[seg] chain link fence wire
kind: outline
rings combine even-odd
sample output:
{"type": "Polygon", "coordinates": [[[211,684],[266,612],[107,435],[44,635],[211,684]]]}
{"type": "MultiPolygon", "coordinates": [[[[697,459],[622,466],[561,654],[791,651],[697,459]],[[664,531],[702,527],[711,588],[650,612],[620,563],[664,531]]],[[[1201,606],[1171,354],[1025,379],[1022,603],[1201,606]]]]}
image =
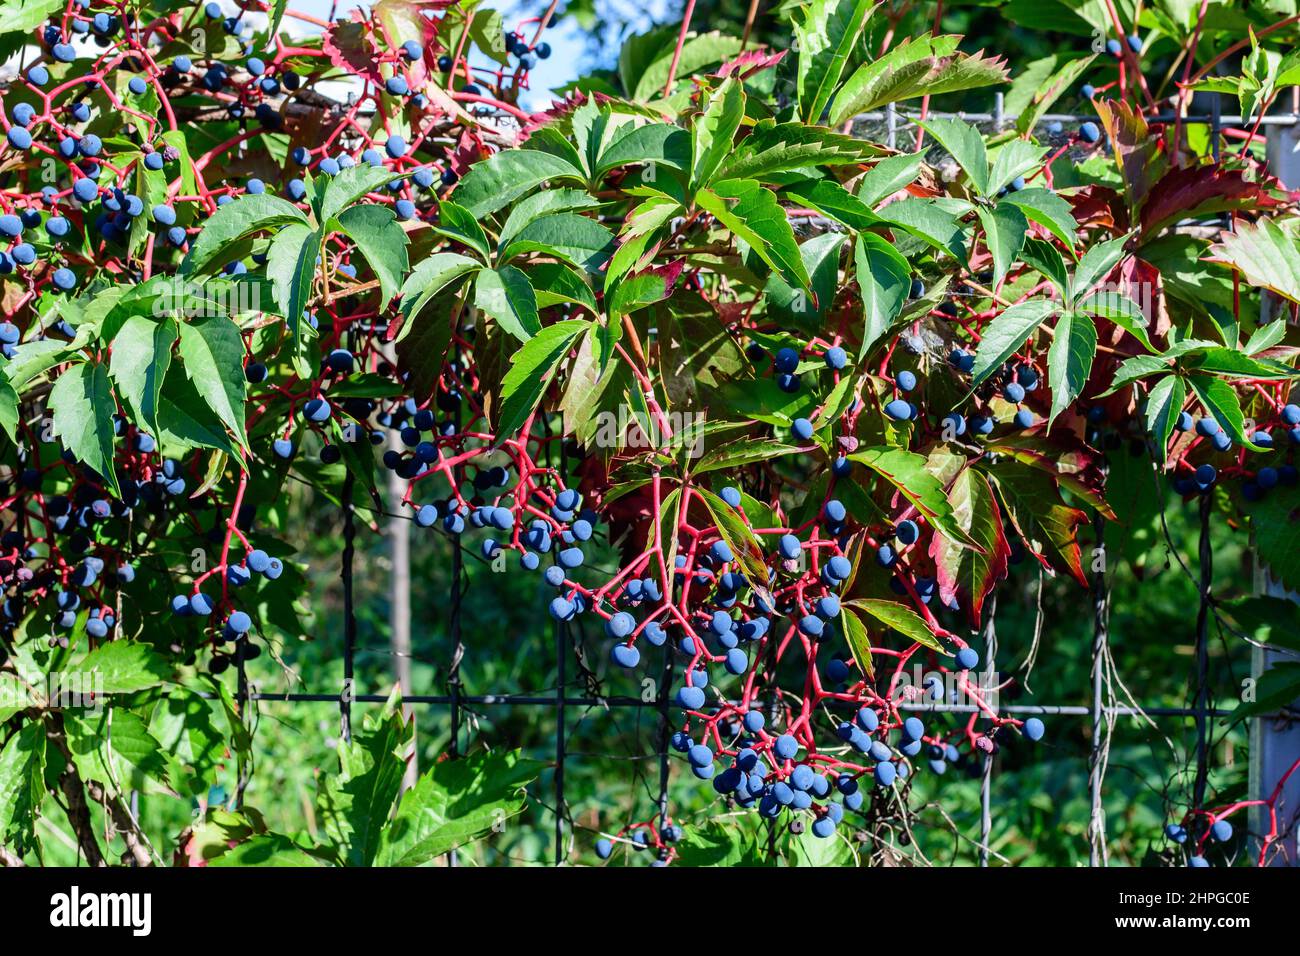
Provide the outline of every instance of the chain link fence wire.
{"type": "MultiPolygon", "coordinates": [[[[550,709],[555,719],[553,780],[548,797],[532,796],[553,818],[551,860],[557,867],[571,860],[575,829],[566,792],[572,712],[610,722],[630,713],[654,719],[653,750],[623,759],[657,765],[657,779],[647,789],[661,828],[669,823],[670,741],[673,719],[668,690],[671,679],[671,655],[665,646],[662,673],[651,694],[624,696],[602,694],[599,680],[585,663],[582,638],[569,623],[553,622],[551,635],[555,686],[538,691],[467,693],[460,672],[466,650],[462,630],[462,612],[470,589],[465,560],[485,561],[450,538],[451,583],[445,626],[452,649],[446,664],[445,693],[405,695],[404,703],[413,707],[446,708],[450,723],[449,757],[460,755],[465,726],[478,723],[479,714],[498,708],[550,709]]],[[[1002,704],[999,709],[1008,714],[1085,718],[1090,726],[1087,776],[1090,812],[1087,827],[1090,866],[1110,864],[1102,796],[1116,718],[1137,718],[1155,728],[1154,720],[1194,721],[1193,807],[1201,807],[1206,795],[1213,741],[1211,722],[1232,712],[1214,707],[1209,666],[1209,622],[1218,618],[1211,591],[1213,558],[1210,536],[1210,498],[1200,497],[1197,566],[1191,569],[1178,555],[1161,515],[1166,540],[1183,573],[1196,576],[1199,599],[1196,620],[1192,702],[1184,707],[1141,706],[1124,687],[1110,647],[1110,562],[1094,573],[1091,590],[1093,626],[1088,704],[1002,704]]],[[[354,705],[384,704],[388,695],[356,691],[354,686],[358,628],[353,588],[357,512],[367,507],[354,501],[350,471],[343,491],[344,541],[340,572],[344,594],[343,688],[339,692],[318,691],[262,693],[249,686],[242,656],[238,659],[238,699],[243,713],[249,701],[297,704],[337,702],[340,709],[340,736],[350,740],[354,705]]],[[[851,122],[854,135],[898,149],[916,148],[918,115],[891,106],[882,112],[863,114],[851,122]]],[[[979,832],[975,843],[980,867],[990,866],[994,754],[984,754],[979,769],[979,832]]],[[[997,94],[989,112],[929,113],[930,117],[954,117],[995,133],[1011,128],[1018,117],[1004,114],[1002,94],[997,94]]],[[[1096,116],[1058,113],[1043,116],[1037,131],[1043,142],[1059,146],[1069,137],[1066,130],[1096,116]]],[[[1216,110],[1181,117],[1183,124],[1208,124],[1214,158],[1218,159],[1222,128],[1241,124],[1243,118],[1216,110]]],[[[997,591],[990,599],[983,633],[988,673],[995,673],[997,591]]],[[[903,709],[958,714],[975,712],[976,705],[920,701],[900,704],[903,709]]],[[[1300,126],[1300,113],[1264,116],[1260,126],[1300,126]]],[[[1038,620],[1028,665],[1037,651],[1042,618],[1040,577],[1038,620]]],[[[1097,546],[1104,553],[1104,520],[1098,515],[1094,523],[1097,546]]],[[[1148,118],[1149,123],[1172,123],[1178,118],[1172,114],[1148,118]]],[[[1223,224],[1220,216],[1180,226],[1223,224]]],[[[932,160],[943,152],[931,142],[932,160]]],[[[454,850],[448,865],[457,865],[454,850]]]]}

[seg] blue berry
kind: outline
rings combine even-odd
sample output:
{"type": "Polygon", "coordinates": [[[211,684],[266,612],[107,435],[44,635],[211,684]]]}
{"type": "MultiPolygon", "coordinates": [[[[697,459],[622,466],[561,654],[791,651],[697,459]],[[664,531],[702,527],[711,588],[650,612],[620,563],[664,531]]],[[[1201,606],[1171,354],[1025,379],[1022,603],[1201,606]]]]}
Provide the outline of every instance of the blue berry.
{"type": "Polygon", "coordinates": [[[901,421],[910,419],[912,414],[912,409],[910,403],[902,399],[894,399],[885,406],[884,411],[890,418],[901,421]]]}
{"type": "Polygon", "coordinates": [[[640,658],[640,653],[637,647],[619,643],[612,646],[611,657],[615,664],[626,669],[633,669],[638,665],[640,658]]]}
{"type": "Polygon", "coordinates": [[[792,348],[786,347],[778,351],[775,358],[775,368],[778,373],[793,373],[799,364],[799,353],[792,348]]]}

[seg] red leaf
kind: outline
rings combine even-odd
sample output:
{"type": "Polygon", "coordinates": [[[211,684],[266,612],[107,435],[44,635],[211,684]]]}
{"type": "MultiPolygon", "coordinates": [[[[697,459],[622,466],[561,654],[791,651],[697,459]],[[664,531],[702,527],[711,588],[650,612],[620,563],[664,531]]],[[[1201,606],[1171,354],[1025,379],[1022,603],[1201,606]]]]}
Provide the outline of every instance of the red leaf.
{"type": "Polygon", "coordinates": [[[978,626],[983,603],[996,585],[1006,574],[1010,548],[1004,529],[1000,510],[987,478],[981,473],[966,467],[954,480],[948,492],[956,520],[969,535],[981,545],[985,554],[963,547],[936,533],[932,536],[929,553],[934,562],[941,601],[947,604],[960,595],[973,626],[978,626]]]}
{"type": "Polygon", "coordinates": [[[1124,101],[1098,100],[1095,105],[1112,146],[1119,170],[1124,181],[1130,208],[1138,208],[1150,189],[1154,177],[1163,167],[1165,160],[1157,154],[1157,141],[1150,135],[1145,119],[1124,101]]]}
{"type": "Polygon", "coordinates": [[[1176,169],[1163,176],[1151,189],[1141,209],[1140,224],[1143,233],[1152,235],[1162,227],[1181,218],[1196,218],[1214,213],[1237,210],[1262,211],[1282,205],[1281,201],[1271,194],[1271,190],[1281,188],[1271,179],[1260,182],[1247,181],[1242,170],[1225,168],[1220,165],[1204,164],[1176,169]]]}
{"type": "Polygon", "coordinates": [[[325,31],[322,38],[322,48],[332,63],[345,71],[362,77],[377,85],[383,85],[383,79],[377,67],[377,56],[360,11],[353,9],[349,20],[341,20],[331,24],[325,31]]]}
{"type": "Polygon", "coordinates": [[[785,51],[769,53],[759,49],[755,49],[742,53],[733,59],[724,63],[714,75],[718,78],[724,78],[736,73],[741,80],[746,79],[762,71],[776,66],[785,55],[785,51]]]}

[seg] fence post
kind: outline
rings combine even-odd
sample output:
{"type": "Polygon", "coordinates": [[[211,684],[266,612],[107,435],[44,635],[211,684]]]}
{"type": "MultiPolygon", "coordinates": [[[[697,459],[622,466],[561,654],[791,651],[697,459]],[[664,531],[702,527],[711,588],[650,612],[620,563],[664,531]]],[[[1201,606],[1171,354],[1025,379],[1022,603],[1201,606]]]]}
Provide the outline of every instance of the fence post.
{"type": "MultiPolygon", "coordinates": [[[[980,867],[988,867],[989,863],[992,819],[991,808],[991,780],[993,768],[994,755],[991,751],[984,754],[981,775],[981,806],[980,843],[978,857],[980,867]]],[[[983,634],[985,646],[985,671],[987,686],[997,686],[1000,682],[997,675],[995,663],[998,649],[995,620],[998,600],[996,590],[990,596],[986,606],[986,621],[983,634]]],[[[980,688],[982,694],[987,688],[980,688]]]]}
{"type": "MultiPolygon", "coordinates": [[[[389,581],[389,621],[392,674],[402,694],[404,719],[411,723],[413,747],[403,780],[402,791],[408,790],[416,785],[419,775],[419,760],[417,710],[409,701],[413,693],[411,631],[411,578],[410,559],[411,521],[396,508],[406,490],[406,482],[393,470],[389,470],[387,480],[388,503],[391,514],[387,522],[386,536],[388,540],[391,569],[389,581]]],[[[402,453],[405,449],[398,430],[390,431],[388,447],[402,453]]],[[[395,350],[390,346],[383,351],[384,358],[395,368],[399,365],[395,350]]]]}
{"type": "Polygon", "coordinates": [[[354,659],[357,630],[353,598],[353,565],[355,550],[355,529],[353,505],[354,476],[350,469],[345,472],[342,500],[344,519],[344,546],[342,551],[341,570],[344,610],[344,689],[340,705],[341,737],[344,743],[350,743],[352,738],[352,700],[355,693],[354,678],[354,659]]]}
{"type": "Polygon", "coordinates": [[[1094,635],[1091,658],[1092,700],[1091,710],[1092,730],[1090,743],[1089,766],[1090,814],[1088,829],[1090,848],[1089,866],[1108,866],[1105,816],[1103,798],[1103,785],[1109,750],[1109,716],[1104,710],[1105,701],[1103,693],[1108,651],[1109,595],[1107,577],[1109,562],[1106,558],[1104,534],[1105,520],[1100,513],[1094,513],[1093,527],[1103,563],[1093,571],[1092,592],[1094,615],[1094,635]],[[1103,733],[1107,739],[1103,744],[1103,733]]]}
{"type": "MultiPolygon", "coordinates": [[[[1300,758],[1300,724],[1263,717],[1250,721],[1250,738],[1249,793],[1253,799],[1267,799],[1286,770],[1300,758]]],[[[1292,125],[1268,125],[1267,130],[1267,159],[1269,169],[1287,189],[1300,187],[1300,126],[1292,125]]],[[[1285,814],[1278,819],[1280,828],[1296,820],[1300,804],[1300,775],[1293,775],[1283,791],[1279,804],[1285,814]]],[[[1287,590],[1269,575],[1256,554],[1256,594],[1298,601],[1300,596],[1287,590]]],[[[1256,646],[1252,649],[1251,676],[1256,679],[1281,659],[1277,652],[1256,646]]],[[[1300,839],[1294,831],[1288,841],[1289,849],[1275,856],[1275,865],[1300,866],[1300,839]]],[[[1252,810],[1250,830],[1257,838],[1268,830],[1267,808],[1255,806],[1252,810]]],[[[1285,316],[1279,315],[1275,321],[1285,321],[1285,316]]]]}

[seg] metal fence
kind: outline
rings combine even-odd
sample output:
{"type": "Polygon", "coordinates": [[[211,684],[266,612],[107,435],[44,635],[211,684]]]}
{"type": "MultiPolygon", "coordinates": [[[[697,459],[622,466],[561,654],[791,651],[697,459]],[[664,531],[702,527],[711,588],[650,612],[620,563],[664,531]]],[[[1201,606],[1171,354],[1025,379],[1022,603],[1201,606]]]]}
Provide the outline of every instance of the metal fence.
{"type": "MultiPolygon", "coordinates": [[[[1195,721],[1194,806],[1202,806],[1206,795],[1212,739],[1210,721],[1231,712],[1213,707],[1209,668],[1210,621],[1216,614],[1212,592],[1213,555],[1210,539],[1211,498],[1200,496],[1198,518],[1198,553],[1194,566],[1187,565],[1168,542],[1182,570],[1196,581],[1199,598],[1195,627],[1194,702],[1190,707],[1150,707],[1114,703],[1115,664],[1110,655],[1108,569],[1093,573],[1091,587],[1093,627],[1088,704],[1008,704],[999,711],[1019,716],[1046,715],[1087,718],[1091,730],[1088,762],[1090,865],[1103,866],[1108,864],[1102,797],[1111,730],[1116,717],[1195,721]]],[[[668,694],[672,664],[671,642],[664,647],[663,672],[653,699],[596,694],[568,670],[576,655],[568,624],[554,621],[552,632],[556,686],[549,692],[466,694],[459,672],[465,649],[460,623],[466,594],[465,555],[482,562],[479,554],[450,536],[452,587],[447,622],[452,651],[447,667],[446,694],[403,696],[406,705],[449,709],[452,756],[459,754],[461,730],[467,708],[544,708],[553,711],[556,723],[552,793],[554,822],[553,853],[555,866],[567,862],[565,771],[568,735],[566,723],[571,708],[617,708],[652,713],[661,721],[656,752],[659,774],[656,812],[662,824],[668,819],[672,706],[668,694]]],[[[387,695],[353,692],[358,626],[352,585],[355,558],[356,512],[373,510],[353,502],[353,477],[348,471],[343,494],[344,538],[341,567],[344,607],[344,687],[338,692],[262,693],[250,688],[242,656],[237,660],[238,680],[237,696],[243,713],[245,701],[339,703],[341,736],[350,740],[354,704],[384,704],[387,695]]],[[[993,754],[984,754],[980,776],[979,865],[989,866],[993,754]]],[[[857,118],[868,123],[885,123],[887,145],[895,149],[911,127],[913,115],[891,107],[885,111],[857,118]]],[[[1216,160],[1223,128],[1241,123],[1241,118],[1215,111],[1184,116],[1181,122],[1209,124],[1216,160]]],[[[997,94],[992,111],[984,113],[935,113],[1001,129],[1017,117],[1004,114],[1002,94],[997,94]]],[[[997,652],[996,591],[983,629],[987,666],[992,672],[997,652]]],[[[902,703],[905,709],[953,713],[972,713],[974,705],[931,702],[902,703]]],[[[1296,131],[1300,113],[1263,117],[1262,127],[1296,131]]],[[[1041,122],[1079,123],[1096,117],[1073,114],[1049,114],[1041,122]]],[[[1103,546],[1104,520],[1099,517],[1093,522],[1098,545],[1103,546]]],[[[391,520],[411,520],[409,515],[384,513],[391,520]]],[[[1174,122],[1170,114],[1148,122],[1174,122]]],[[[1265,794],[1273,783],[1262,780],[1265,794]]]]}

